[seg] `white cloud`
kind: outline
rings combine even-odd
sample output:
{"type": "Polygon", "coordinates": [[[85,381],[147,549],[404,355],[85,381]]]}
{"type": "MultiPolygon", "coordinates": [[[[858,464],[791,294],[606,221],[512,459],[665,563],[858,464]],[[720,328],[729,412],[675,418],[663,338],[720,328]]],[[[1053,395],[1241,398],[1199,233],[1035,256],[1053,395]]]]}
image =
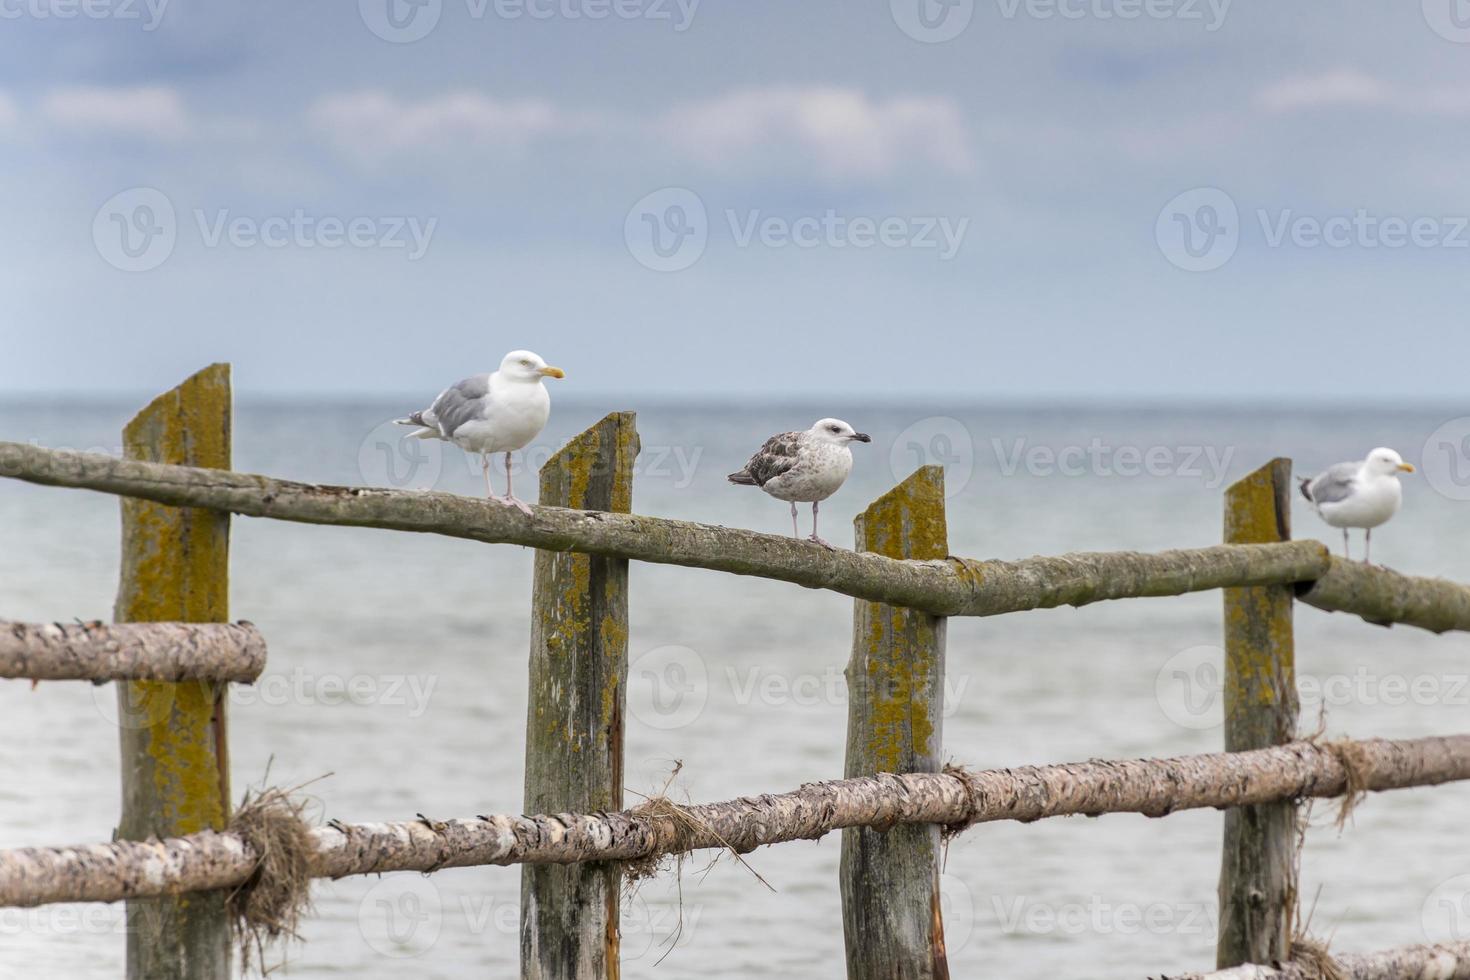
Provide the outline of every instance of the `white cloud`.
{"type": "Polygon", "coordinates": [[[795,153],[830,176],[868,178],[887,176],[917,161],[955,174],[974,169],[961,111],[951,99],[913,96],[874,101],[859,91],[849,88],[776,86],[738,90],[719,97],[681,104],[663,116],[657,128],[679,150],[714,167],[731,168],[790,161],[795,153]]]}
{"type": "Polygon", "coordinates": [[[569,128],[571,122],[548,103],[537,100],[501,100],[474,92],[456,92],[416,102],[401,100],[382,92],[367,91],[327,96],[317,100],[309,111],[309,120],[342,149],[359,156],[374,159],[399,152],[423,149],[438,150],[467,148],[520,150],[538,138],[569,128]]]}
{"type": "Polygon", "coordinates": [[[1454,87],[1427,89],[1393,84],[1358,71],[1342,69],[1315,75],[1291,76],[1261,89],[1256,96],[1256,103],[1274,114],[1338,107],[1385,108],[1408,114],[1433,115],[1463,115],[1470,111],[1470,92],[1454,87]]]}
{"type": "Polygon", "coordinates": [[[187,136],[192,128],[190,117],[178,92],[166,86],[146,86],[130,88],[79,87],[55,90],[42,99],[39,107],[42,118],[57,128],[74,132],[100,134],[124,134],[171,140],[187,136]]]}

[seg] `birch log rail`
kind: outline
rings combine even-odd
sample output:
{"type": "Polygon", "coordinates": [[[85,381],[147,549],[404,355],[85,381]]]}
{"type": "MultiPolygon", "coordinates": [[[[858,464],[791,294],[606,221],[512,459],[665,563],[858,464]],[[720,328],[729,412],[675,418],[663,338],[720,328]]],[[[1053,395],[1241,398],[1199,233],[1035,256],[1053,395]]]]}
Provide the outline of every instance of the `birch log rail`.
{"type": "Polygon", "coordinates": [[[266,644],[253,624],[125,623],[28,624],[0,620],[0,677],[38,680],[87,680],[99,683],[120,680],[254,682],[260,675],[266,663],[266,644]]]}
{"type": "MultiPolygon", "coordinates": [[[[792,792],[663,810],[529,816],[499,815],[460,819],[367,824],[332,823],[315,829],[314,878],[485,865],[553,864],[636,859],[726,846],[743,853],[764,845],[816,838],[847,827],[935,824],[957,831],[984,822],[1129,812],[1157,818],[1179,810],[1243,805],[1309,797],[1332,798],[1353,791],[1381,791],[1470,779],[1470,734],[1407,740],[1299,741],[1266,749],[1152,760],[1098,761],[997,770],[890,774],[808,784],[792,792]]],[[[109,901],[235,887],[250,877],[259,858],[238,834],[206,831],[181,837],[62,848],[31,848],[0,851],[0,906],[31,906],[56,902],[109,901]]]]}
{"type": "Polygon", "coordinates": [[[1356,614],[1373,623],[1397,622],[1434,631],[1470,631],[1470,587],[1440,580],[1413,577],[1332,557],[1323,543],[1308,540],[1265,545],[1221,545],[1148,554],[1131,552],[1089,553],[1008,561],[983,561],[953,557],[925,562],[836,550],[786,537],[704,524],[634,515],[537,507],[533,518],[483,500],[444,493],[313,485],[230,471],[143,462],[0,441],[0,475],[40,484],[94,490],[182,507],[197,507],[295,522],[411,531],[759,576],[947,616],[983,616],[1133,597],[1169,596],[1217,588],[1299,583],[1301,601],[1322,609],[1356,614]]]}
{"type": "Polygon", "coordinates": [[[1337,974],[1326,974],[1315,960],[1287,961],[1269,965],[1248,964],[1214,972],[1165,976],[1162,980],[1322,980],[1329,976],[1344,980],[1470,980],[1470,941],[1432,945],[1417,945],[1367,953],[1345,954],[1331,958],[1337,974]]]}

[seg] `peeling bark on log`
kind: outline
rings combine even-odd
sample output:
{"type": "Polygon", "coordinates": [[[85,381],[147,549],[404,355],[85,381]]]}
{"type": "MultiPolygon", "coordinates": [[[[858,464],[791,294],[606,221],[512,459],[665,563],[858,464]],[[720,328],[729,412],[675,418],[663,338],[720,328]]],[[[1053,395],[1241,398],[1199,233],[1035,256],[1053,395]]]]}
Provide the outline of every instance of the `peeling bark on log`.
{"type": "MultiPolygon", "coordinates": [[[[1230,809],[1225,813],[1219,893],[1220,922],[1217,943],[1217,967],[1269,962],[1288,956],[1297,891],[1296,861],[1297,811],[1292,800],[1230,809]]],[[[1289,584],[1224,589],[1224,734],[1226,751],[1241,751],[1288,743],[1296,737],[1298,702],[1294,671],[1293,589],[1289,584]]],[[[1225,493],[1224,531],[1227,543],[1272,543],[1290,539],[1291,461],[1280,457],[1231,485],[1225,493]]]]}
{"type": "MultiPolygon", "coordinates": [[[[849,779],[879,773],[937,773],[941,768],[946,621],[943,617],[879,603],[855,602],[852,650],[846,673],[849,706],[845,774],[849,779]]],[[[939,895],[940,828],[932,824],[909,824],[890,828],[853,827],[843,831],[840,876],[848,980],[949,980],[939,895]]],[[[870,505],[855,521],[856,548],[897,559],[938,559],[948,555],[943,469],[926,465],[870,505]]]]}
{"type": "Polygon", "coordinates": [[[100,683],[119,680],[253,682],[263,671],[267,657],[264,638],[252,624],[132,623],[27,624],[0,620],[0,677],[39,680],[88,680],[100,683]]]}
{"type": "MultiPolygon", "coordinates": [[[[1411,946],[1375,952],[1334,956],[1334,962],[1345,980],[1470,980],[1470,942],[1411,946]]],[[[1215,972],[1165,976],[1160,980],[1324,980],[1324,975],[1314,963],[1289,961],[1268,966],[1249,964],[1215,972]]]]}
{"type": "MultiPolygon", "coordinates": [[[[224,684],[142,680],[117,683],[122,801],[118,839],[142,840],[223,829],[230,815],[224,684]]],[[[122,565],[114,618],[120,622],[227,622],[229,514],[207,509],[179,509],[144,500],[122,499],[122,565]]],[[[126,959],[128,980],[226,980],[230,972],[230,931],[223,891],[181,898],[148,899],[129,903],[126,959]]],[[[215,363],[152,401],[123,429],[125,452],[135,465],[187,464],[227,470],[231,463],[232,406],[229,365],[215,363]]]]}
{"type": "MultiPolygon", "coordinates": [[[[1343,758],[1351,758],[1355,786],[1375,792],[1470,779],[1470,734],[1409,740],[1369,740],[1334,743],[1303,741],[1266,749],[1155,760],[1101,761],[999,770],[881,775],[808,784],[793,792],[682,807],[683,817],[633,812],[529,816],[497,815],[466,819],[364,824],[333,823],[313,830],[317,843],[312,875],[322,878],[401,871],[431,872],[445,867],[623,860],[727,846],[744,853],[763,845],[817,838],[844,827],[926,823],[958,828],[972,823],[1128,812],[1159,818],[1177,810],[1342,796],[1349,785],[1343,758]]],[[[257,858],[235,834],[208,832],[158,841],[125,841],[74,848],[34,848],[0,851],[0,906],[26,906],[69,901],[101,901],[231,887],[252,872],[257,858]]]]}
{"type": "MultiPolygon", "coordinates": [[[[930,561],[890,559],[876,554],[834,550],[790,537],[668,519],[540,507],[532,518],[496,503],[444,493],[320,486],[200,468],[162,465],[0,442],[0,475],[42,484],[97,490],[179,506],[206,507],[251,516],[317,524],[394,529],[714,570],[773,579],[946,616],[983,616],[1133,597],[1175,595],[1224,587],[1307,582],[1324,576],[1333,561],[1321,542],[1303,541],[1278,545],[1218,546],[1145,554],[1130,552],[1077,554],[1010,561],[981,561],[954,557],[930,561]]],[[[1470,615],[1454,627],[1470,630],[1470,615]]]]}
{"type": "MultiPolygon", "coordinates": [[[[612,812],[622,807],[625,699],[628,667],[628,562],[622,559],[539,550],[535,561],[525,767],[525,812],[612,812]]],[[[619,973],[619,919],[620,867],[605,864],[527,866],[522,870],[520,943],[521,975],[529,980],[617,980],[619,973]]],[[[541,467],[540,502],[577,508],[627,513],[631,508],[633,465],[639,449],[634,413],[612,413],[571,441],[541,467]]]]}

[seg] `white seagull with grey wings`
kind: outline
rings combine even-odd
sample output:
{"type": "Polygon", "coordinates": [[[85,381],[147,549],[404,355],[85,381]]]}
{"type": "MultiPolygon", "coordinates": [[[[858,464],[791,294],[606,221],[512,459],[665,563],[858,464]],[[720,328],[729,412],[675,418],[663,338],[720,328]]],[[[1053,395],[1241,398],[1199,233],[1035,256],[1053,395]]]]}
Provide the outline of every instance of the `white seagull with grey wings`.
{"type": "Polygon", "coordinates": [[[406,438],[439,439],[454,443],[466,452],[480,454],[488,497],[531,514],[531,508],[514,496],[511,483],[511,452],[526,447],[543,429],[549,417],[550,397],[542,382],[546,377],[564,378],[563,370],[550,366],[536,353],[519,349],[506,354],[497,372],[469,377],[442,391],[429,408],[396,421],[400,424],[420,427],[406,438]],[[494,496],[489,475],[491,453],[505,452],[506,495],[494,496]]]}
{"type": "Polygon", "coordinates": [[[1365,528],[1365,563],[1369,561],[1372,529],[1386,522],[1399,510],[1402,499],[1402,488],[1398,478],[1400,472],[1414,472],[1414,467],[1404,461],[1396,451],[1382,447],[1373,450],[1363,461],[1337,463],[1314,478],[1300,480],[1301,492],[1327,524],[1343,529],[1344,556],[1348,558],[1348,528],[1365,528]]]}
{"type": "Polygon", "coordinates": [[[871,442],[867,434],[856,432],[847,422],[826,417],[804,432],[788,432],[771,437],[741,470],[728,476],[730,483],[757,486],[776,499],[790,502],[794,536],[799,536],[796,502],[812,502],[813,528],[810,540],[829,548],[834,547],[817,535],[818,503],[832,495],[844,483],[852,468],[851,442],[871,442]]]}

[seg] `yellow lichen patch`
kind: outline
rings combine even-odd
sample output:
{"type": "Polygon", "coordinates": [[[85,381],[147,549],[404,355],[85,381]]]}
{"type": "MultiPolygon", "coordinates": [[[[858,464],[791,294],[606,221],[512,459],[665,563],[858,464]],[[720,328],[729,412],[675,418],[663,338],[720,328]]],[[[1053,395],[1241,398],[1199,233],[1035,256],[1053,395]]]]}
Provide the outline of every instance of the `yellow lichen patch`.
{"type": "MultiPolygon", "coordinates": [[[[863,689],[859,694],[861,744],[868,771],[912,772],[919,759],[930,761],[938,754],[936,713],[942,707],[935,701],[942,661],[942,637],[938,619],[925,613],[876,603],[863,603],[858,607],[856,649],[863,650],[863,689]]],[[[948,557],[942,469],[925,466],[870,505],[856,522],[859,548],[890,557],[932,559],[948,557]]]]}
{"type": "MultiPolygon", "coordinates": [[[[162,705],[136,728],[126,722],[122,732],[126,801],[124,826],[136,834],[182,834],[224,827],[228,816],[228,776],[220,767],[223,704],[212,684],[136,682],[123,689],[127,704],[162,705]]],[[[118,621],[160,621],[223,622],[228,620],[228,515],[200,509],[180,509],[131,499],[124,503],[123,570],[116,611],[118,621]]],[[[230,467],[231,394],[229,365],[215,364],[150,402],[124,429],[124,446],[129,459],[219,468],[230,467]]]]}

